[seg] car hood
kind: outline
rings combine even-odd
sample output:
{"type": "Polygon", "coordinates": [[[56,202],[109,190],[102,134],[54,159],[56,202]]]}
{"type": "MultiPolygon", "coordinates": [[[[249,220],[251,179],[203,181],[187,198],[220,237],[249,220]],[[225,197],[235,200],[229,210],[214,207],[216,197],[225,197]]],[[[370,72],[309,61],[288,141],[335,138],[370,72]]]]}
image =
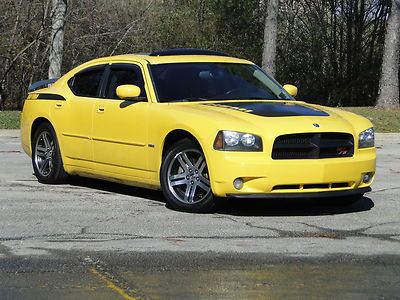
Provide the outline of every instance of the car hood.
{"type": "Polygon", "coordinates": [[[230,101],[224,101],[177,103],[171,103],[170,107],[174,112],[181,111],[190,114],[185,120],[190,120],[190,124],[203,124],[202,126],[232,130],[241,130],[256,133],[271,133],[278,134],[308,132],[349,132],[355,135],[364,130],[372,126],[372,125],[367,119],[348,112],[333,108],[320,106],[298,101],[268,101],[264,100],[248,101],[230,101]]]}

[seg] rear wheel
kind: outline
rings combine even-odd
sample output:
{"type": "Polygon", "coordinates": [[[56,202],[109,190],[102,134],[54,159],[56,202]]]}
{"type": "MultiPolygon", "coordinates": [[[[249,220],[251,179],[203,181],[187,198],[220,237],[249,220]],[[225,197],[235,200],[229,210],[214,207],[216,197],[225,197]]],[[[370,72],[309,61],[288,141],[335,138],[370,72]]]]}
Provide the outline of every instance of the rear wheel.
{"type": "Polygon", "coordinates": [[[168,203],[173,208],[177,210],[189,212],[209,212],[214,208],[215,204],[214,198],[211,190],[210,179],[205,158],[203,153],[197,144],[188,139],[184,139],[170,148],[162,164],[160,176],[162,191],[168,203]]]}
{"type": "Polygon", "coordinates": [[[32,142],[32,163],[35,174],[39,182],[49,184],[60,183],[65,182],[68,176],[64,170],[61,156],[58,142],[54,130],[51,125],[47,123],[44,123],[39,126],[34,134],[32,142]]]}

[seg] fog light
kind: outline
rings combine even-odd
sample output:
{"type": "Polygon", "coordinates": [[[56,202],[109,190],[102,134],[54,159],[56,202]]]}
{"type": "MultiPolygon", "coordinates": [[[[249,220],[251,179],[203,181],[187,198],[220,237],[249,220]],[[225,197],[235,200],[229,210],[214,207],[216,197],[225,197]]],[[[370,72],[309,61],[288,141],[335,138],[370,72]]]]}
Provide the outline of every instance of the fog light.
{"type": "Polygon", "coordinates": [[[243,188],[244,182],[242,178],[237,178],[233,181],[233,185],[235,189],[239,190],[243,188]]]}
{"type": "Polygon", "coordinates": [[[371,180],[373,175],[371,174],[373,173],[366,173],[364,174],[362,179],[363,183],[369,183],[371,180]]]}

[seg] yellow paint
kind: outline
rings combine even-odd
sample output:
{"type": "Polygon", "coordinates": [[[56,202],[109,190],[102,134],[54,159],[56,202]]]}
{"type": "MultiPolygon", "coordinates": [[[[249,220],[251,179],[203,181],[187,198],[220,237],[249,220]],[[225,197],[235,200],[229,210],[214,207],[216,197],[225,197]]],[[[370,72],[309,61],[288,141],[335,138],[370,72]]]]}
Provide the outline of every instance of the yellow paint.
{"type": "MultiPolygon", "coordinates": [[[[361,183],[361,174],[367,172],[375,172],[376,148],[358,149],[358,134],[371,127],[371,122],[366,118],[338,109],[309,104],[300,101],[292,102],[328,112],[330,117],[263,117],[251,114],[244,109],[228,107],[211,101],[176,103],[158,103],[148,69],[149,64],[188,62],[222,62],[251,64],[251,62],[235,58],[210,56],[171,56],[157,57],[134,55],[124,55],[97,59],[86,63],[67,73],[50,87],[29,94],[25,103],[21,119],[21,137],[24,150],[31,156],[31,130],[33,122],[38,118],[44,118],[50,121],[56,132],[66,173],[109,180],[142,187],[160,188],[160,172],[163,148],[167,135],[174,130],[185,130],[197,139],[205,155],[211,180],[211,187],[214,195],[222,197],[229,193],[252,193],[305,192],[304,190],[272,190],[277,185],[300,184],[329,184],[348,181],[350,189],[369,186],[361,183]],[[115,63],[133,63],[141,69],[148,101],[142,101],[123,106],[123,100],[78,97],[73,94],[67,85],[68,80],[77,72],[91,66],[115,63]],[[355,149],[354,156],[350,158],[293,160],[272,160],[271,155],[273,142],[280,135],[291,133],[311,133],[313,132],[343,132],[352,134],[355,141],[355,149]],[[263,152],[227,152],[213,150],[214,139],[220,130],[232,130],[260,135],[263,142],[263,152]],[[67,101],[49,100],[37,100],[37,93],[50,93],[62,95],[67,101]],[[240,191],[234,190],[232,182],[237,176],[245,179],[244,187],[240,191]],[[320,128],[313,127],[312,123],[318,123],[320,128]]],[[[312,189],[307,192],[320,192],[326,189],[312,189]]],[[[335,190],[344,188],[331,188],[335,190]]]]}
{"type": "Polygon", "coordinates": [[[140,88],[138,86],[134,85],[122,85],[117,87],[116,92],[117,96],[121,99],[133,99],[139,96],[141,92],[140,88]]]}
{"type": "Polygon", "coordinates": [[[298,93],[298,88],[296,86],[289,84],[284,85],[283,87],[291,96],[296,97],[298,93]]]}
{"type": "Polygon", "coordinates": [[[97,276],[99,278],[105,283],[107,288],[111,289],[120,295],[123,299],[128,300],[134,300],[138,299],[129,295],[122,289],[117,286],[94,268],[90,268],[89,271],[93,274],[97,276]]]}

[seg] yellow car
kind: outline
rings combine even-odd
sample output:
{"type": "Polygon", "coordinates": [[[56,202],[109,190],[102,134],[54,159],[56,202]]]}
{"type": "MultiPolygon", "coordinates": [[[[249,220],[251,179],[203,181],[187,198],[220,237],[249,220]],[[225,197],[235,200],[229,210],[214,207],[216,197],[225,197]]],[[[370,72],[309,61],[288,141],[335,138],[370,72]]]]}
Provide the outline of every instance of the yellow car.
{"type": "Polygon", "coordinates": [[[330,197],[336,199],[356,200],[369,190],[375,174],[376,150],[374,146],[374,130],[370,120],[343,110],[296,101],[297,88],[291,85],[282,86],[252,62],[209,50],[191,49],[171,49],[144,55],[125,55],[96,59],[77,67],[57,80],[49,87],[37,89],[49,85],[50,81],[43,81],[32,85],[22,112],[21,129],[22,147],[31,156],[35,175],[41,183],[56,183],[64,180],[71,174],[108,180],[131,185],[161,190],[170,206],[175,209],[193,212],[206,212],[213,209],[217,197],[236,198],[301,198],[330,197]]]}

